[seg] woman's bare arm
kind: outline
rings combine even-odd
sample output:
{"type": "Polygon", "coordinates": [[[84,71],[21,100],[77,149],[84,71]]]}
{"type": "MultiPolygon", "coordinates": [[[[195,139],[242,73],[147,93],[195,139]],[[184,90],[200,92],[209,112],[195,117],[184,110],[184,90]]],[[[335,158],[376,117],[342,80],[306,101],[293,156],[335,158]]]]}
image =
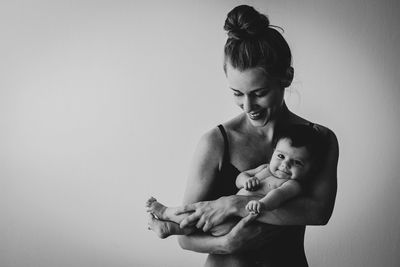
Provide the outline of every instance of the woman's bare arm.
{"type": "MultiPolygon", "coordinates": [[[[223,197],[216,201],[204,201],[209,199],[214,180],[222,163],[223,153],[223,140],[217,128],[202,137],[196,150],[191,168],[184,199],[184,204],[195,203],[214,203],[218,205],[215,210],[219,215],[223,214],[218,221],[214,221],[216,226],[231,216],[227,214],[233,214],[234,207],[230,206],[228,201],[230,197],[223,197]]],[[[257,217],[253,215],[243,217],[230,232],[223,236],[215,237],[202,232],[184,236],[178,236],[178,242],[183,249],[204,253],[219,254],[230,254],[247,249],[257,248],[263,245],[275,233],[271,227],[265,224],[259,223],[255,223],[249,224],[257,217]]],[[[192,221],[192,225],[196,225],[200,229],[205,230],[208,226],[208,222],[203,218],[197,221],[192,221]]],[[[213,210],[209,210],[212,215],[213,210]]]]}
{"type": "MultiPolygon", "coordinates": [[[[219,145],[223,141],[217,128],[215,128],[202,137],[195,151],[190,170],[183,201],[184,204],[196,203],[200,201],[208,200],[219,169],[222,163],[223,146],[219,145]]],[[[202,233],[197,233],[187,236],[179,236],[178,239],[180,246],[185,249],[205,253],[216,253],[221,254],[228,253],[230,252],[223,249],[226,248],[225,241],[226,241],[225,237],[216,237],[202,233]]],[[[192,225],[197,223],[195,220],[192,225]]]]}

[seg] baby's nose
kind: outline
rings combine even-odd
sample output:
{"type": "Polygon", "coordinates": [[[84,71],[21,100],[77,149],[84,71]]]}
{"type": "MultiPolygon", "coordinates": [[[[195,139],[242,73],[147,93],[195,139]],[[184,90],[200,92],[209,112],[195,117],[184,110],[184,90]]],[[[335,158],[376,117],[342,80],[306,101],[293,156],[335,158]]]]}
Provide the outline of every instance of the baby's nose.
{"type": "Polygon", "coordinates": [[[287,169],[285,168],[289,168],[290,167],[289,162],[285,161],[282,161],[281,163],[281,167],[287,169]]]}

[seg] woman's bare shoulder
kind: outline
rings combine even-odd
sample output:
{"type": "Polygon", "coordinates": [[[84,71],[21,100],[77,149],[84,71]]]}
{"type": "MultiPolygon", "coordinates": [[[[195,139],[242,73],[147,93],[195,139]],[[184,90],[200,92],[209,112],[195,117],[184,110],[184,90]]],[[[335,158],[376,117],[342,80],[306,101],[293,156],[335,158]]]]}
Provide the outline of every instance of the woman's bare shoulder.
{"type": "Polygon", "coordinates": [[[319,132],[324,139],[325,139],[327,143],[325,144],[327,145],[335,150],[338,150],[338,141],[334,131],[327,127],[323,125],[313,122],[301,117],[294,113],[290,112],[289,115],[289,122],[295,124],[308,124],[312,123],[315,130],[319,132]]]}
{"type": "Polygon", "coordinates": [[[334,135],[334,132],[330,129],[327,127],[317,123],[315,123],[306,119],[301,117],[298,115],[294,113],[290,112],[289,118],[290,122],[290,123],[297,124],[308,124],[313,123],[313,127],[322,134],[325,135],[334,135]]]}
{"type": "Polygon", "coordinates": [[[198,146],[205,148],[212,149],[220,150],[220,148],[223,148],[223,137],[221,131],[218,127],[214,127],[203,134],[200,139],[198,146]]]}
{"type": "Polygon", "coordinates": [[[231,133],[235,133],[242,132],[244,127],[245,121],[245,116],[242,114],[239,115],[226,122],[222,124],[227,132],[231,133]]]}
{"type": "Polygon", "coordinates": [[[240,115],[228,121],[221,124],[223,128],[222,130],[217,126],[209,130],[202,135],[198,144],[198,148],[207,150],[218,155],[222,155],[224,148],[224,137],[222,131],[224,131],[228,136],[228,140],[231,135],[239,129],[242,123],[241,115],[240,115]]]}
{"type": "Polygon", "coordinates": [[[324,136],[336,139],[336,136],[334,132],[329,128],[320,124],[314,123],[314,129],[315,129],[319,132],[324,136]]]}
{"type": "Polygon", "coordinates": [[[288,119],[289,123],[292,124],[309,124],[310,122],[310,121],[304,118],[303,118],[296,114],[290,111],[289,110],[288,119]]]}

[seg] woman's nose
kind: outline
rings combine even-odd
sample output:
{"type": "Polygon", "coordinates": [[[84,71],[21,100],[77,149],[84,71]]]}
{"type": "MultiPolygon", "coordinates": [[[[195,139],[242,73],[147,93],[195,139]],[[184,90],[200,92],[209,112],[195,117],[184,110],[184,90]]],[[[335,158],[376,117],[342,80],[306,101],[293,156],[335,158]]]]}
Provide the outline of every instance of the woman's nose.
{"type": "Polygon", "coordinates": [[[248,113],[248,112],[252,111],[253,107],[253,101],[252,97],[246,96],[245,95],[243,102],[244,100],[243,105],[243,110],[248,113]]]}

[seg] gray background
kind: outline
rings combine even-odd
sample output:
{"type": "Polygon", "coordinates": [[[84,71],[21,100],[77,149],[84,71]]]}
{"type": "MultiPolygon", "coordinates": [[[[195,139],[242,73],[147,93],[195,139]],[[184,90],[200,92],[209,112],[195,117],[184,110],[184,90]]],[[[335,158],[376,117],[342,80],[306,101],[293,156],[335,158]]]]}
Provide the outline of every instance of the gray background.
{"type": "Polygon", "coordinates": [[[328,225],[307,227],[306,248],[311,266],[366,266],[399,266],[400,187],[399,166],[400,146],[398,141],[400,110],[399,2],[395,1],[354,0],[350,1],[210,1],[25,1],[0,1],[0,267],[103,266],[202,266],[205,255],[180,250],[175,237],[160,240],[147,230],[144,202],[152,194],[167,205],[177,205],[181,202],[191,156],[198,140],[204,132],[239,113],[231,98],[222,69],[222,51],[226,36],[222,29],[226,13],[239,3],[247,3],[268,14],[272,24],[283,27],[294,56],[295,79],[286,96],[289,107],[295,112],[314,122],[328,126],[336,132],[340,142],[339,187],[334,215],[328,225]]]}

